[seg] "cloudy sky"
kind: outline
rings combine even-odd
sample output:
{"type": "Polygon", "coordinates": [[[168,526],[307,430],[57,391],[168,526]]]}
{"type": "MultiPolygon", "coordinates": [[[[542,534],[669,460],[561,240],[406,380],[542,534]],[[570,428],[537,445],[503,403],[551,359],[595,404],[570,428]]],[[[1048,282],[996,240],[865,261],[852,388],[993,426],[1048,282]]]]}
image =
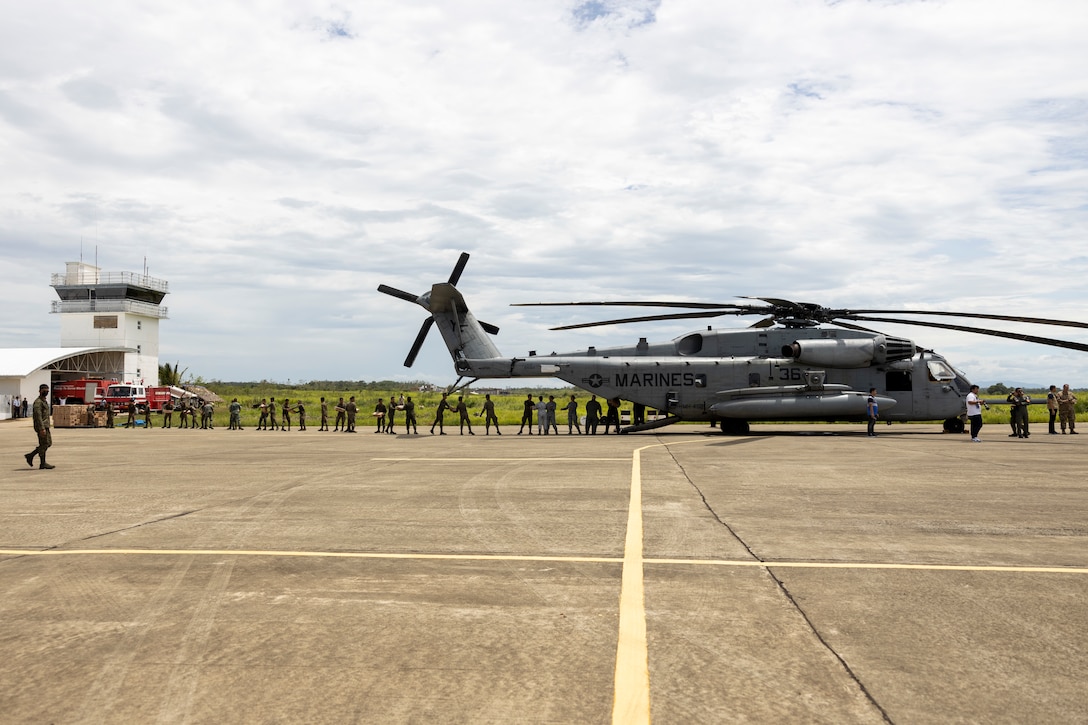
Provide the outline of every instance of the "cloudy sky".
{"type": "MultiPolygon", "coordinates": [[[[547,327],[593,318],[593,310],[510,308],[512,302],[630,298],[735,302],[738,295],[787,297],[837,307],[941,309],[1088,320],[1088,3],[1071,0],[721,0],[511,0],[323,2],[8,2],[0,26],[0,347],[36,347],[60,344],[49,276],[82,257],[108,271],[147,272],[171,284],[161,335],[162,358],[208,380],[423,379],[446,385],[456,378],[440,336],[433,334],[412,370],[402,366],[424,311],[375,291],[379,282],[419,293],[447,277],[461,250],[473,255],[459,286],[479,317],[502,327],[497,343],[510,356],[666,339],[703,326],[700,321],[552,332],[547,327]]],[[[882,329],[935,348],[975,380],[1088,384],[1088,354],[967,334],[884,324],[882,329]]],[[[741,328],[753,320],[723,317],[720,326],[741,328]]]]}

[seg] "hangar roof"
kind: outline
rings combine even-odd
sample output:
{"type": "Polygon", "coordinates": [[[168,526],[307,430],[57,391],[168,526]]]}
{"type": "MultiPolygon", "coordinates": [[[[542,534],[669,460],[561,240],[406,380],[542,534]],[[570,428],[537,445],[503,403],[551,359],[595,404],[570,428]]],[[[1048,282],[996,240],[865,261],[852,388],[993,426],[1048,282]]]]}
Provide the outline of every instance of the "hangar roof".
{"type": "Polygon", "coordinates": [[[0,377],[25,377],[40,369],[67,358],[90,353],[121,352],[135,351],[131,348],[125,347],[54,347],[50,348],[16,348],[0,349],[0,377]]]}

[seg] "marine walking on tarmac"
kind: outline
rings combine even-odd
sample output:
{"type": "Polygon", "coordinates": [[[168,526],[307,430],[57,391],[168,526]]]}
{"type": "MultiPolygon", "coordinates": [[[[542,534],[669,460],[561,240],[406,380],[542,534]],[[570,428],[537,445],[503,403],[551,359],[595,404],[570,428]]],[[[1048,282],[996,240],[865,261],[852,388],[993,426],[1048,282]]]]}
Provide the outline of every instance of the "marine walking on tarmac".
{"type": "Polygon", "coordinates": [[[51,406],[49,400],[49,386],[42,383],[39,387],[39,395],[34,402],[32,412],[32,425],[37,438],[37,447],[25,456],[28,465],[33,467],[34,458],[39,457],[39,469],[54,469],[54,465],[47,463],[46,457],[48,449],[52,446],[51,423],[51,406]]]}

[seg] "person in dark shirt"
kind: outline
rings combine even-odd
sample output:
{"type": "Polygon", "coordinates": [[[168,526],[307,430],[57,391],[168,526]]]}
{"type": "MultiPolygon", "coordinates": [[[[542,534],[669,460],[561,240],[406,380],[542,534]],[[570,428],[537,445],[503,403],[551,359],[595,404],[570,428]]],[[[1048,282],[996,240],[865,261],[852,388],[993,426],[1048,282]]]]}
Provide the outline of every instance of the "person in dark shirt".
{"type": "Polygon", "coordinates": [[[520,435],[527,424],[529,427],[529,435],[532,435],[533,413],[535,405],[531,394],[528,394],[527,398],[524,402],[524,409],[520,427],[517,435],[520,435]]]}
{"type": "Polygon", "coordinates": [[[443,392],[441,399],[437,407],[434,421],[430,430],[430,431],[433,436],[435,426],[437,425],[439,429],[440,435],[445,435],[443,427],[444,425],[444,412],[451,408],[447,400],[447,393],[443,392]]]}
{"type": "Polygon", "coordinates": [[[586,433],[595,435],[598,429],[602,407],[595,395],[591,395],[591,400],[586,403],[586,433]]]}
{"type": "Polygon", "coordinates": [[[470,418],[468,413],[467,406],[464,401],[463,396],[459,396],[455,411],[459,414],[460,434],[464,435],[464,428],[467,423],[469,435],[474,435],[471,424],[470,418]]]}

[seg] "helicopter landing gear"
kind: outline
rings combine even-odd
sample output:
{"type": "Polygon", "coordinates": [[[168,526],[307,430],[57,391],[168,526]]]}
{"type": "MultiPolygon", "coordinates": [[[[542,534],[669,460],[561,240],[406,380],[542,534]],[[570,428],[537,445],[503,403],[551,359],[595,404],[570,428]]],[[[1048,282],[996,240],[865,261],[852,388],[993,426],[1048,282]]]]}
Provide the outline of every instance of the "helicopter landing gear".
{"type": "Polygon", "coordinates": [[[945,420],[943,423],[943,430],[947,433],[959,434],[964,432],[965,428],[964,421],[959,417],[954,417],[945,420]]]}
{"type": "Polygon", "coordinates": [[[750,431],[749,423],[745,420],[735,419],[722,419],[719,423],[721,430],[724,435],[747,435],[750,431]]]}

